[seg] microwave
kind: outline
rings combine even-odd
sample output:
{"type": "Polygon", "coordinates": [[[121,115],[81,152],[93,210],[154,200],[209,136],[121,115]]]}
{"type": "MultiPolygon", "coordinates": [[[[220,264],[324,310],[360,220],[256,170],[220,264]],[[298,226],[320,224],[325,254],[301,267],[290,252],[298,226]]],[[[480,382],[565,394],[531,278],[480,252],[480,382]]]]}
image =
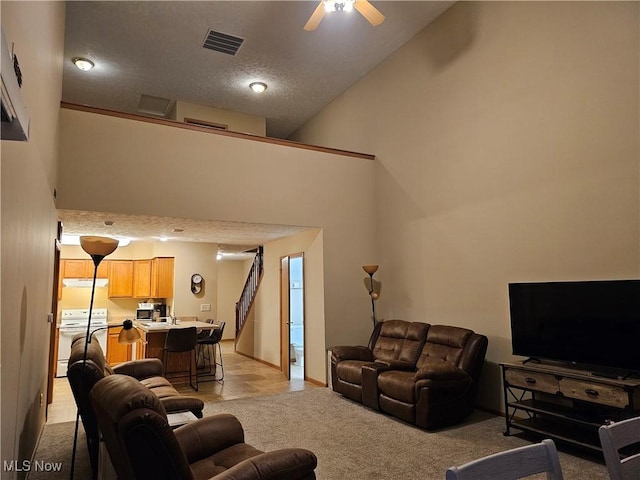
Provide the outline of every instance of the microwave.
{"type": "Polygon", "coordinates": [[[154,317],[154,309],[137,309],[136,312],[136,319],[138,320],[142,320],[153,321],[154,317]]]}

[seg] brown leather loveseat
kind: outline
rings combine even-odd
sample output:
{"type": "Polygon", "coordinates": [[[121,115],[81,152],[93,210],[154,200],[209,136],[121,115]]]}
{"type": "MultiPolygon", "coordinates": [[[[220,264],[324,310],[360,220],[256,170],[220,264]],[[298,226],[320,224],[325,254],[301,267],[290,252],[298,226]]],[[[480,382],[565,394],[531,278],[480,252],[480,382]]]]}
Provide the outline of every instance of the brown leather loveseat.
{"type": "Polygon", "coordinates": [[[331,371],[333,390],[376,410],[384,412],[423,428],[434,428],[448,425],[461,421],[473,411],[477,394],[479,377],[483,366],[488,343],[487,337],[464,328],[398,320],[390,320],[376,325],[371,341],[371,347],[357,346],[340,346],[332,348],[331,371]]]}
{"type": "Polygon", "coordinates": [[[162,362],[158,359],[143,359],[126,362],[111,368],[97,339],[92,336],[87,347],[87,361],[83,371],[83,358],[85,343],[85,334],[79,334],[72,339],[71,351],[68,363],[67,375],[82,421],[86,436],[93,476],[97,479],[99,439],[97,423],[89,398],[90,391],[99,380],[114,373],[123,374],[137,379],[140,383],[154,392],[168,412],[176,412],[191,411],[200,419],[205,402],[198,398],[180,394],[162,374],[162,362]]]}
{"type": "Polygon", "coordinates": [[[314,471],[317,465],[317,458],[311,451],[299,448],[286,448],[265,453],[245,443],[243,429],[236,417],[226,414],[209,416],[172,430],[168,423],[164,407],[154,394],[132,378],[120,375],[113,375],[98,381],[91,393],[91,399],[102,435],[119,480],[171,479],[192,480],[203,480],[213,478],[217,480],[311,480],[316,478],[314,471]]]}

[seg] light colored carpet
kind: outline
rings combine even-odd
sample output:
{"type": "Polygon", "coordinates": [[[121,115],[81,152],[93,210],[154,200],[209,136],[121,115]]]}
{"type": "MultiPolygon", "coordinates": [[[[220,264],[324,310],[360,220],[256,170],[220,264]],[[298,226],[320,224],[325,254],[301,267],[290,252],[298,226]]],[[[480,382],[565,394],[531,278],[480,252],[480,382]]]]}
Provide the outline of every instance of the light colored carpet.
{"type": "MultiPolygon", "coordinates": [[[[266,451],[287,447],[302,447],[313,451],[318,457],[317,477],[322,480],[368,479],[403,480],[408,479],[443,480],[447,467],[464,463],[483,456],[531,443],[520,438],[503,436],[504,418],[478,412],[463,425],[432,432],[422,430],[348,400],[327,388],[309,390],[256,398],[233,400],[205,405],[205,414],[230,413],[237,416],[245,428],[246,442],[266,451]]],[[[566,480],[604,480],[608,478],[604,465],[561,452],[561,464],[566,480]]]]}
{"type": "MultiPolygon", "coordinates": [[[[515,436],[503,437],[504,419],[477,411],[468,422],[458,426],[431,432],[424,431],[346,399],[327,388],[316,388],[304,391],[218,402],[206,402],[204,414],[229,413],[236,415],[244,426],[246,442],[265,451],[288,447],[302,447],[313,451],[318,457],[317,476],[319,480],[404,480],[408,479],[443,480],[446,468],[452,465],[458,465],[480,457],[530,443],[515,436]]],[[[64,474],[30,474],[30,480],[68,478],[74,422],[46,425],[35,459],[51,462],[64,462],[64,474]]],[[[561,452],[560,458],[565,480],[608,480],[604,464],[561,452]]],[[[83,435],[79,440],[78,456],[75,479],[89,479],[89,468],[83,435]]]]}

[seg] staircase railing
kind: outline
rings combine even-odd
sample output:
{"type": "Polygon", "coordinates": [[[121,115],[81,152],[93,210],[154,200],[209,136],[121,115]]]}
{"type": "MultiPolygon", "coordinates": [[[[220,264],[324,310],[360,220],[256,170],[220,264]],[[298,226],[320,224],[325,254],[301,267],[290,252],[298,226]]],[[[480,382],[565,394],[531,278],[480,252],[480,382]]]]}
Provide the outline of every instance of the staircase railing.
{"type": "Polygon", "coordinates": [[[263,258],[263,247],[259,245],[253,263],[249,272],[242,292],[239,300],[236,304],[236,342],[246,322],[247,318],[256,296],[259,284],[263,274],[264,265],[263,258]]]}

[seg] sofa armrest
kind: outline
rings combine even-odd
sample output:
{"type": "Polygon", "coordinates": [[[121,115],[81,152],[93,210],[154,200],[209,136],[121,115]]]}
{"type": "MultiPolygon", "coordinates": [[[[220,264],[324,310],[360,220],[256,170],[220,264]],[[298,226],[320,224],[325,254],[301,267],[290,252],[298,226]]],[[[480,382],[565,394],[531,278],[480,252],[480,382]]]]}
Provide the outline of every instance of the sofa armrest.
{"type": "Polygon", "coordinates": [[[239,443],[244,443],[244,432],[242,426],[235,416],[228,414],[218,414],[194,421],[178,428],[174,431],[176,438],[189,462],[192,463],[207,457],[224,449],[239,443]]]}
{"type": "Polygon", "coordinates": [[[352,360],[373,361],[372,354],[368,347],[362,346],[337,346],[331,348],[332,354],[332,363],[337,363],[341,361],[348,360],[352,360]]]}
{"type": "Polygon", "coordinates": [[[399,360],[382,360],[376,359],[375,364],[379,366],[379,371],[386,370],[396,370],[411,371],[415,370],[415,364],[407,361],[399,360]]]}
{"type": "Polygon", "coordinates": [[[127,375],[138,379],[142,379],[154,376],[163,376],[162,362],[156,358],[149,358],[147,359],[133,360],[116,365],[113,369],[114,373],[127,375]]]}
{"type": "Polygon", "coordinates": [[[264,453],[245,460],[215,476],[215,480],[272,480],[283,479],[298,480],[315,478],[314,471],[317,465],[317,459],[314,453],[308,450],[299,448],[287,448],[264,453]]]}
{"type": "Polygon", "coordinates": [[[192,396],[176,394],[176,395],[164,397],[160,400],[168,413],[186,411],[190,411],[198,418],[202,418],[203,413],[204,403],[201,399],[192,396]]]}

